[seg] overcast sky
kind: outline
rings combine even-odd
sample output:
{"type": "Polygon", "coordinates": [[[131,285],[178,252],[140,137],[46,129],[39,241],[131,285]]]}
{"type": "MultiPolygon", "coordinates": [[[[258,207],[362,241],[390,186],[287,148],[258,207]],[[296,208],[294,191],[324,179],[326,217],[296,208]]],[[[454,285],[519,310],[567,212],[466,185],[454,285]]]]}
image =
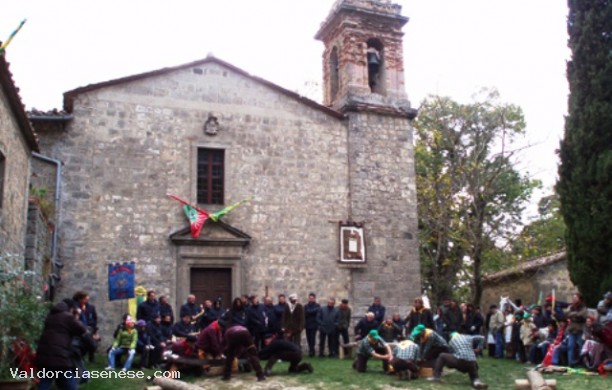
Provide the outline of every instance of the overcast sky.
{"type": "MultiPolygon", "coordinates": [[[[41,109],[62,108],[62,93],[80,86],[198,60],[210,53],[255,75],[320,101],[311,84],[320,82],[323,44],[313,37],[335,0],[96,0],[20,0],[5,2],[0,13],[0,39],[4,41],[24,17],[29,20],[7,49],[6,56],[26,107],[41,109]]],[[[523,107],[527,122],[527,135],[521,143],[535,145],[521,155],[519,168],[545,183],[545,192],[550,192],[556,179],[557,157],[554,152],[562,136],[567,104],[568,87],[565,75],[565,64],[571,53],[567,47],[566,2],[560,0],[399,0],[404,15],[411,19],[404,28],[405,77],[408,96],[416,108],[427,94],[446,95],[464,103],[482,87],[497,87],[503,100],[523,107]]]]}

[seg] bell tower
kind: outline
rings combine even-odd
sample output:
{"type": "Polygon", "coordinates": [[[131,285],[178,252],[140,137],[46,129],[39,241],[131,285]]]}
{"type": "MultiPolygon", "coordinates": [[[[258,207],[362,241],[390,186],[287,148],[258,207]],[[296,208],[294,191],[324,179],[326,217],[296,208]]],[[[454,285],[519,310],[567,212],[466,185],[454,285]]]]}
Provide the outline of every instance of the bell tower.
{"type": "Polygon", "coordinates": [[[409,19],[401,14],[401,7],[386,0],[338,0],[315,36],[326,45],[323,55],[324,83],[324,103],[345,114],[347,130],[348,200],[348,219],[363,226],[367,256],[366,264],[340,266],[351,269],[351,297],[356,314],[362,315],[376,295],[381,298],[389,313],[395,311],[406,312],[414,298],[421,295],[418,241],[415,164],[411,120],[416,117],[417,111],[411,107],[405,91],[402,41],[403,35],[402,28],[409,19]]]}
{"type": "Polygon", "coordinates": [[[325,49],[323,54],[324,104],[343,112],[351,110],[375,110],[387,112],[407,113],[412,111],[405,92],[402,41],[403,34],[402,27],[408,22],[408,18],[401,15],[401,6],[385,0],[339,0],[334,5],[328,17],[322,24],[315,37],[324,43],[325,49]]]}

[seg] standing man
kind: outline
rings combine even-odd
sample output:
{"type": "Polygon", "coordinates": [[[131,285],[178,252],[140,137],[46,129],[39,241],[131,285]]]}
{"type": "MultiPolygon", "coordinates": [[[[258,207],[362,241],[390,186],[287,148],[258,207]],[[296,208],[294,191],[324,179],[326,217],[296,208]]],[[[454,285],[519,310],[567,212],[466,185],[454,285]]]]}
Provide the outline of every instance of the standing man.
{"type": "MultiPolygon", "coordinates": [[[[319,327],[317,318],[321,307],[316,301],[316,296],[312,291],[308,297],[308,303],[304,306],[305,320],[305,326],[309,355],[312,358],[315,354],[315,349],[316,335],[318,327],[319,327]]],[[[323,351],[319,350],[319,355],[322,356],[323,351]]]]}
{"type": "Polygon", "coordinates": [[[414,301],[414,305],[409,314],[406,318],[406,325],[407,329],[406,334],[410,334],[417,325],[422,324],[427,328],[431,329],[435,329],[435,326],[433,318],[433,314],[430,309],[425,308],[423,302],[422,298],[416,298],[414,301]]]}
{"type": "Polygon", "coordinates": [[[319,357],[324,357],[325,341],[326,337],[328,340],[328,357],[337,357],[338,350],[337,343],[336,329],[338,325],[339,315],[338,309],[335,306],[335,298],[330,297],[326,306],[320,308],[317,317],[317,321],[319,328],[320,341],[319,346],[319,357]]]}
{"type": "Polygon", "coordinates": [[[273,305],[272,297],[266,296],[264,299],[264,311],[266,318],[267,323],[266,326],[266,337],[273,335],[278,336],[280,329],[280,322],[277,322],[275,311],[275,305],[273,305]]]}
{"type": "Polygon", "coordinates": [[[452,332],[460,332],[463,322],[463,314],[455,299],[450,300],[450,305],[447,311],[443,314],[444,332],[444,337],[448,340],[452,332]]]}
{"type": "Polygon", "coordinates": [[[469,374],[470,380],[474,389],[487,389],[489,386],[481,382],[478,375],[478,365],[476,361],[476,353],[480,352],[484,345],[484,337],[479,335],[477,336],[462,335],[457,332],[452,332],[449,344],[452,353],[441,353],[436,361],[433,377],[428,378],[427,380],[439,382],[441,377],[443,368],[446,367],[454,368],[461,372],[469,374]],[[477,341],[477,347],[473,350],[474,341],[477,341]]]}
{"type": "Polygon", "coordinates": [[[286,300],[286,298],[284,294],[279,294],[278,297],[278,302],[274,307],[277,322],[279,330],[281,329],[283,325],[282,321],[286,305],[287,305],[286,300]]]}
{"type": "Polygon", "coordinates": [[[289,297],[289,301],[286,305],[282,320],[282,330],[286,338],[299,346],[301,345],[301,333],[304,328],[305,322],[304,308],[303,305],[297,302],[297,294],[293,293],[289,297]]]}
{"type": "Polygon", "coordinates": [[[266,329],[266,319],[264,306],[259,301],[258,297],[252,294],[249,298],[250,305],[246,308],[247,324],[247,328],[253,337],[255,346],[259,349],[261,349],[263,344],[263,339],[266,329]]]}
{"type": "Polygon", "coordinates": [[[137,319],[139,320],[141,319],[147,322],[150,322],[154,319],[155,315],[160,314],[160,307],[159,303],[156,299],[156,294],[154,290],[149,290],[147,293],[147,299],[143,302],[138,305],[137,312],[137,319]]]}
{"type": "Polygon", "coordinates": [[[374,313],[374,317],[378,324],[380,324],[384,321],[386,310],[386,308],[381,304],[381,300],[380,297],[374,297],[374,300],[372,305],[368,308],[368,312],[370,312],[374,313]]]}
{"type": "MultiPolygon", "coordinates": [[[[350,326],[351,316],[352,313],[350,308],[348,299],[342,299],[341,303],[339,307],[339,314],[337,332],[337,345],[339,345],[340,335],[342,338],[342,345],[348,344],[350,340],[348,330],[350,326]]],[[[349,349],[343,346],[343,351],[345,356],[349,354],[349,349]]]]}
{"type": "Polygon", "coordinates": [[[489,332],[493,337],[495,341],[495,358],[503,358],[504,354],[504,336],[503,332],[504,330],[505,318],[503,314],[498,309],[494,304],[490,306],[490,317],[488,326],[489,332]]]}

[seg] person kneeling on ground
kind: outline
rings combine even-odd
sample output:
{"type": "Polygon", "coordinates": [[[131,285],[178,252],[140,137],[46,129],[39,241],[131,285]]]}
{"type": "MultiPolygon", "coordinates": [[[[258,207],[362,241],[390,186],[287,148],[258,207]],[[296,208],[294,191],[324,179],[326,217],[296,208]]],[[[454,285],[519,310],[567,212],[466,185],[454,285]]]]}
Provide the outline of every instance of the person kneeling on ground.
{"type": "Polygon", "coordinates": [[[419,368],[416,363],[419,356],[419,346],[410,340],[404,340],[396,345],[393,349],[393,358],[391,361],[391,365],[397,374],[399,379],[417,379],[419,368]]]}
{"type": "Polygon", "coordinates": [[[440,381],[443,368],[446,367],[454,368],[463,373],[468,373],[472,383],[472,387],[476,389],[487,389],[489,386],[481,382],[478,376],[478,367],[476,353],[480,352],[484,345],[484,336],[475,336],[463,335],[452,331],[449,346],[453,353],[441,353],[437,358],[434,370],[434,376],[427,379],[431,381],[440,381]],[[477,341],[477,347],[473,350],[474,341],[477,341]]]}
{"type": "Polygon", "coordinates": [[[234,359],[244,351],[250,365],[254,368],[258,381],[261,381],[265,380],[255,346],[251,335],[246,327],[239,325],[231,326],[225,331],[226,349],[226,359],[224,367],[223,380],[231,380],[231,369],[234,359]]]}
{"type": "Polygon", "coordinates": [[[424,325],[420,324],[414,328],[410,335],[410,339],[416,342],[419,346],[420,354],[419,359],[425,366],[432,367],[438,356],[442,353],[450,351],[448,345],[444,338],[436,332],[431,329],[427,329],[424,325]]]}
{"type": "Polygon", "coordinates": [[[379,335],[376,329],[370,331],[364,339],[360,341],[357,351],[357,357],[353,363],[353,368],[360,372],[365,372],[367,368],[367,361],[371,358],[382,360],[383,364],[383,370],[387,373],[389,366],[389,361],[391,360],[392,354],[391,348],[387,344],[379,335]]]}
{"type": "Polygon", "coordinates": [[[282,339],[277,339],[274,335],[264,341],[265,347],[259,351],[258,355],[260,359],[268,360],[268,361],[264,369],[264,375],[269,376],[274,365],[278,360],[287,361],[290,363],[288,371],[290,373],[299,373],[304,371],[313,372],[313,367],[308,363],[300,363],[303,355],[301,349],[293,343],[282,339]]]}

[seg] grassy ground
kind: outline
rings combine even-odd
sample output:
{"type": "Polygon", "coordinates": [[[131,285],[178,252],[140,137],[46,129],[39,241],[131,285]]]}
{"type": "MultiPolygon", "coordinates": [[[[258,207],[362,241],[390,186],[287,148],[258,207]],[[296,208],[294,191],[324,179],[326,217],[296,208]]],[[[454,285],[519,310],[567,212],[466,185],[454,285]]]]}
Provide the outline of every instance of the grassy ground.
{"type": "MultiPolygon", "coordinates": [[[[322,358],[305,359],[313,364],[314,374],[287,375],[288,363],[279,363],[274,367],[272,376],[265,382],[256,382],[254,374],[239,373],[229,383],[220,381],[218,377],[212,378],[182,378],[190,382],[197,382],[208,389],[272,389],[279,390],[285,387],[292,388],[329,390],[360,389],[371,389],[388,390],[398,388],[427,390],[440,389],[471,389],[467,374],[453,372],[443,377],[442,383],[431,383],[423,379],[408,381],[398,381],[395,376],[383,375],[380,361],[370,361],[367,373],[358,373],[351,368],[351,361],[322,358]]],[[[514,389],[514,380],[521,378],[526,379],[526,370],[531,367],[509,360],[498,360],[484,358],[479,361],[481,379],[493,390],[514,389]]],[[[612,378],[604,378],[596,376],[549,374],[545,378],[553,378],[557,380],[557,389],[612,389],[612,378]]],[[[143,390],[148,384],[145,379],[95,379],[79,388],[86,390],[129,389],[143,390]]],[[[89,364],[88,368],[93,371],[102,371],[106,365],[106,356],[98,355],[94,364],[89,364]]],[[[143,370],[146,377],[153,374],[153,370],[143,370]]]]}

